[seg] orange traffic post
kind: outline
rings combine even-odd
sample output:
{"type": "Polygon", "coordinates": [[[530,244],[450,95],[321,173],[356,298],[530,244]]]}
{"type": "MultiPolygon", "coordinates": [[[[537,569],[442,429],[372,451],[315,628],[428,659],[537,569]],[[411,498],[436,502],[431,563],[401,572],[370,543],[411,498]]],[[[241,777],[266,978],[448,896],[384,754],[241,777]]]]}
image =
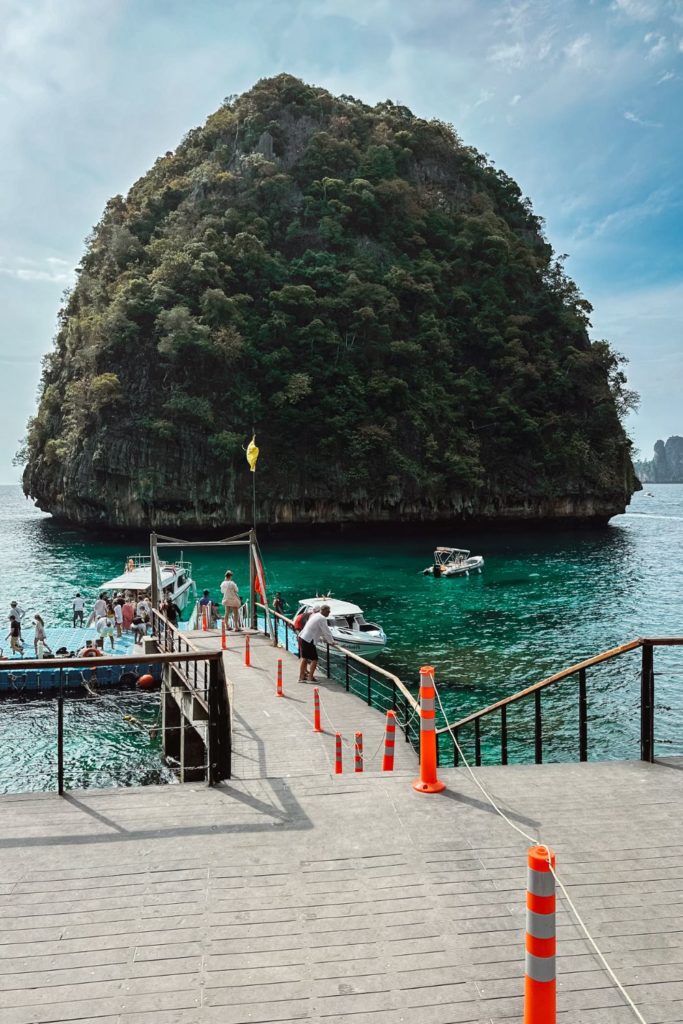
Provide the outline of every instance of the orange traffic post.
{"type": "Polygon", "coordinates": [[[355,732],[355,767],[354,769],[356,773],[363,772],[363,736],[362,732],[355,732]]]}
{"type": "Polygon", "coordinates": [[[282,659],[280,658],[277,665],[277,681],[276,696],[281,698],[284,696],[283,691],[282,663],[282,659]]]}
{"type": "Polygon", "coordinates": [[[336,734],[335,753],[335,774],[342,774],[342,738],[341,734],[337,732],[336,734]]]}
{"type": "Polygon", "coordinates": [[[388,710],[386,719],[384,749],[384,753],[382,767],[382,771],[392,771],[394,767],[394,759],[396,718],[394,710],[388,710]]]}
{"type": "Polygon", "coordinates": [[[314,727],[313,731],[318,733],[322,732],[321,725],[320,699],[319,694],[319,690],[317,687],[313,689],[314,709],[314,727]]]}
{"type": "Polygon", "coordinates": [[[430,666],[423,666],[420,670],[420,777],[413,782],[413,787],[417,792],[426,793],[436,793],[445,789],[445,784],[437,778],[437,743],[435,727],[435,695],[434,668],[430,666]]]}
{"type": "Polygon", "coordinates": [[[251,663],[250,658],[250,639],[249,635],[246,635],[245,640],[245,650],[244,663],[246,667],[250,667],[251,663]]]}
{"type": "Polygon", "coordinates": [[[222,650],[227,650],[227,637],[225,624],[225,620],[221,618],[221,646],[222,650]]]}
{"type": "Polygon", "coordinates": [[[556,1024],[556,963],[555,880],[551,867],[555,868],[555,854],[550,848],[540,845],[528,849],[525,979],[524,1024],[556,1024]]]}

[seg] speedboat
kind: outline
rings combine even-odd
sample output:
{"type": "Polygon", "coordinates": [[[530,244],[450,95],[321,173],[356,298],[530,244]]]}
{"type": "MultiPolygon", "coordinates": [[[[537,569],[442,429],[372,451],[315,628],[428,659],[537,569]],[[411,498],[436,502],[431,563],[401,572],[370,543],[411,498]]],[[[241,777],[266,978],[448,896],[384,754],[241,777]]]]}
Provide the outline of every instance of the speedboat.
{"type": "Polygon", "coordinates": [[[352,603],[327,597],[316,596],[315,598],[300,599],[296,615],[302,612],[311,612],[325,604],[330,607],[330,613],[327,619],[328,625],[335,640],[342,646],[367,658],[380,651],[386,643],[387,637],[380,625],[365,620],[362,608],[352,603]]]}
{"type": "Polygon", "coordinates": [[[436,578],[445,577],[469,576],[471,571],[480,573],[485,562],[481,555],[472,556],[469,550],[442,546],[435,549],[433,564],[423,570],[423,574],[432,575],[436,578]]]}
{"type": "MultiPolygon", "coordinates": [[[[144,597],[150,598],[152,586],[152,569],[150,555],[131,555],[126,561],[123,573],[101,584],[97,593],[107,593],[113,597],[117,594],[128,594],[138,600],[144,597]]],[[[159,561],[159,597],[169,598],[174,602],[182,613],[188,604],[194,605],[196,601],[196,585],[192,577],[192,563],[181,560],[172,563],[159,561]]]]}

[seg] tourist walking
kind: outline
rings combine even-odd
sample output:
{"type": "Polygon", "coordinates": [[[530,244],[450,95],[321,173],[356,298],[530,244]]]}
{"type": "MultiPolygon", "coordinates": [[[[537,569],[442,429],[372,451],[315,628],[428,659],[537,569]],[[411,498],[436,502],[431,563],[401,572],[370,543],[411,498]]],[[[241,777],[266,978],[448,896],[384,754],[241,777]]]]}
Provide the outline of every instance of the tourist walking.
{"type": "Polygon", "coordinates": [[[23,655],[24,649],[21,639],[21,624],[19,618],[10,614],[8,617],[10,625],[8,634],[6,639],[9,639],[12,652],[23,655]]]}
{"type": "Polygon", "coordinates": [[[120,638],[123,632],[123,609],[124,599],[118,599],[114,604],[113,610],[114,614],[116,633],[117,637],[120,638]]]}
{"type": "Polygon", "coordinates": [[[221,592],[223,596],[222,601],[225,611],[225,623],[226,629],[230,630],[230,617],[232,616],[235,631],[240,631],[239,626],[238,613],[241,603],[238,587],[232,578],[232,571],[228,570],[225,574],[224,580],[220,586],[221,592]]]}
{"type": "Polygon", "coordinates": [[[96,624],[99,619],[106,615],[107,609],[107,602],[105,593],[101,593],[95,602],[93,607],[93,611],[90,617],[89,622],[96,624]]]}
{"type": "Polygon", "coordinates": [[[16,619],[20,624],[23,619],[25,614],[23,609],[18,605],[17,601],[13,600],[10,605],[9,618],[16,619]]]}
{"type": "Polygon", "coordinates": [[[199,601],[199,609],[200,619],[199,626],[203,626],[204,615],[207,619],[207,626],[213,629],[214,621],[213,611],[214,603],[211,598],[209,590],[205,589],[202,596],[199,601]]]}
{"type": "Polygon", "coordinates": [[[162,604],[161,611],[171,625],[176,627],[181,614],[180,610],[171,597],[168,595],[162,604]]]}
{"type": "Polygon", "coordinates": [[[115,620],[113,610],[110,606],[105,615],[101,616],[96,623],[96,628],[100,637],[104,640],[108,637],[110,641],[111,650],[113,651],[115,646],[115,620]]]}
{"type": "Polygon", "coordinates": [[[316,647],[316,643],[324,642],[331,647],[338,647],[327,623],[327,618],[330,613],[330,606],[322,605],[319,612],[315,612],[310,616],[299,634],[300,652],[300,663],[299,682],[316,681],[315,673],[318,663],[318,653],[316,647]]]}
{"type": "Polygon", "coordinates": [[[44,621],[40,614],[34,614],[34,649],[37,658],[41,658],[46,650],[51,656],[53,653],[47,642],[44,621]]]}
{"type": "Polygon", "coordinates": [[[135,617],[135,605],[133,600],[129,598],[122,604],[122,611],[123,627],[124,631],[129,631],[131,628],[133,620],[135,617]]]}
{"type": "Polygon", "coordinates": [[[84,618],[85,602],[80,593],[77,593],[72,603],[73,623],[74,628],[79,625],[83,628],[84,622],[84,618]]]}

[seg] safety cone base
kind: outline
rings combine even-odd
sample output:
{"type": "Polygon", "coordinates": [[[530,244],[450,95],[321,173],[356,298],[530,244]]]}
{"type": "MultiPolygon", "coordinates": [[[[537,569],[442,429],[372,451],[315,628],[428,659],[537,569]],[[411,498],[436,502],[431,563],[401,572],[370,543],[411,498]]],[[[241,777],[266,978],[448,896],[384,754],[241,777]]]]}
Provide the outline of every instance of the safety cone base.
{"type": "Polygon", "coordinates": [[[417,792],[422,793],[437,793],[442,791],[446,788],[446,784],[440,780],[437,780],[433,782],[424,782],[417,778],[412,784],[413,789],[417,792]]]}

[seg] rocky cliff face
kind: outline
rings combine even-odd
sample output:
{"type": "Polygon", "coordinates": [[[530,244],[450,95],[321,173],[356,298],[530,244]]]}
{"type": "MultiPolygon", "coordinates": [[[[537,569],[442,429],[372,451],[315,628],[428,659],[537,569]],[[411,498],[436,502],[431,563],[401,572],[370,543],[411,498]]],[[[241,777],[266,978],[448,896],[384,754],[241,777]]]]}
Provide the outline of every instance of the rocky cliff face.
{"type": "Polygon", "coordinates": [[[649,483],[683,483],[683,437],[673,435],[665,441],[659,440],[655,443],[654,456],[651,461],[637,462],[636,469],[640,480],[649,483]]]}
{"type": "Polygon", "coordinates": [[[590,344],[586,329],[591,308],[562,270],[528,201],[511,179],[462,142],[449,124],[424,121],[389,101],[371,108],[350,96],[336,97],[283,74],[228,102],[166,155],[123,197],[112,198],[87,243],[76,286],[63,307],[54,350],[46,358],[39,409],[28,427],[24,489],[46,510],[77,523],[117,527],[221,527],[250,521],[251,481],[243,450],[255,426],[262,452],[257,471],[259,520],[275,524],[523,519],[602,522],[623,509],[637,484],[617,410],[626,393],[618,359],[605,342],[590,344]]]}

